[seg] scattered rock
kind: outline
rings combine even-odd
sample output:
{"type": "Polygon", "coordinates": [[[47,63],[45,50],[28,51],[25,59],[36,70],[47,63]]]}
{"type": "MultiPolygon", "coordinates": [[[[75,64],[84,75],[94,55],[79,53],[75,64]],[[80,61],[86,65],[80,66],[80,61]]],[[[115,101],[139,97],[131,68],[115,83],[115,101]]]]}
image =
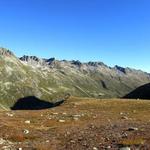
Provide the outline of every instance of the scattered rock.
{"type": "Polygon", "coordinates": [[[69,141],[72,143],[75,143],[75,141],[73,140],[69,141]]]}
{"type": "Polygon", "coordinates": [[[86,114],[81,114],[82,117],[86,116],[84,115],[86,114]]]}
{"type": "Polygon", "coordinates": [[[80,115],[76,114],[78,115],[73,115],[73,117],[81,117],[81,115],[80,115]]]}
{"type": "Polygon", "coordinates": [[[124,113],[122,112],[120,112],[120,115],[124,115],[124,113]]]}
{"type": "Polygon", "coordinates": [[[25,129],[24,129],[23,133],[25,134],[29,134],[29,130],[25,129]]]}
{"type": "Polygon", "coordinates": [[[107,146],[107,149],[111,149],[111,146],[107,146]]]}
{"type": "Polygon", "coordinates": [[[1,138],[0,141],[0,145],[4,144],[4,143],[7,141],[1,138]]]}
{"type": "Polygon", "coordinates": [[[122,136],[122,138],[127,138],[128,136],[128,134],[127,133],[123,133],[122,136]]]}
{"type": "Polygon", "coordinates": [[[82,145],[85,146],[87,146],[87,142],[85,140],[82,145]]]}
{"type": "Polygon", "coordinates": [[[60,124],[61,123],[67,122],[64,120],[59,120],[60,124]]]}
{"type": "Polygon", "coordinates": [[[129,147],[123,147],[118,150],[131,150],[131,148],[129,147]]]}
{"type": "Polygon", "coordinates": [[[65,133],[68,135],[72,134],[68,131],[65,133]]]}
{"type": "Polygon", "coordinates": [[[79,119],[80,118],[74,117],[73,120],[78,121],[79,119]]]}
{"type": "Polygon", "coordinates": [[[56,111],[55,113],[51,113],[54,115],[58,115],[58,113],[56,111]]]}
{"type": "Polygon", "coordinates": [[[66,115],[68,114],[65,112],[61,114],[66,115]]]}
{"type": "Polygon", "coordinates": [[[139,129],[135,127],[132,127],[128,128],[128,131],[138,131],[139,129]]]}
{"type": "Polygon", "coordinates": [[[130,119],[126,116],[122,116],[121,119],[127,120],[130,119]]]}
{"type": "Polygon", "coordinates": [[[0,149],[3,150],[17,150],[10,145],[6,146],[4,146],[0,149]]]}
{"type": "Polygon", "coordinates": [[[26,120],[25,123],[26,124],[30,124],[32,122],[30,120],[26,120]]]}
{"type": "Polygon", "coordinates": [[[7,113],[6,112],[7,116],[12,117],[15,115],[11,113],[7,113]]]}
{"type": "Polygon", "coordinates": [[[98,150],[98,148],[97,147],[93,147],[93,150],[98,150]]]}
{"type": "Polygon", "coordinates": [[[94,129],[95,127],[92,123],[89,127],[90,129],[94,129]]]}
{"type": "Polygon", "coordinates": [[[78,103],[72,103],[74,108],[76,108],[78,105],[78,103]]]}
{"type": "Polygon", "coordinates": [[[83,137],[78,137],[78,141],[82,141],[83,139],[83,137]]]}
{"type": "Polygon", "coordinates": [[[93,116],[93,119],[96,119],[97,117],[98,116],[93,116]]]}
{"type": "Polygon", "coordinates": [[[12,142],[8,140],[4,140],[2,137],[0,140],[0,145],[6,144],[10,145],[14,144],[12,142]]]}
{"type": "Polygon", "coordinates": [[[133,113],[136,113],[136,110],[133,110],[133,113]]]}

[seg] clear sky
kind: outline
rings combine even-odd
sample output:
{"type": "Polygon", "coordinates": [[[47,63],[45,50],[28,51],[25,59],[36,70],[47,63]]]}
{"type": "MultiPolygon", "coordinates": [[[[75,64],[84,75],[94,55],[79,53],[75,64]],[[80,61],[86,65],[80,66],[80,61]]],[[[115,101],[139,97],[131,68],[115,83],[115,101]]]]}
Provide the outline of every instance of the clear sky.
{"type": "Polygon", "coordinates": [[[48,58],[51,57],[55,57],[58,59],[69,59],[67,60],[77,59],[81,61],[102,61],[107,64],[112,66],[116,64],[123,66],[127,66],[144,70],[150,72],[150,0],[0,0],[0,46],[11,49],[18,57],[24,54],[31,55],[35,55],[48,58]]]}

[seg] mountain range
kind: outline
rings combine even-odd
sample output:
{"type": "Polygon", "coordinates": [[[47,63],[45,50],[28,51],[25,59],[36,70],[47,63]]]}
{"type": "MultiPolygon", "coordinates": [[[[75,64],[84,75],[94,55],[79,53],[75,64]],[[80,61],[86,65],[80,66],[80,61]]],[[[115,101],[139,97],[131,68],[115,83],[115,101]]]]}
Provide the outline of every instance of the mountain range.
{"type": "Polygon", "coordinates": [[[34,96],[40,99],[43,99],[47,101],[51,101],[54,99],[58,99],[63,97],[67,94],[74,96],[84,97],[107,98],[111,98],[122,97],[126,95],[138,87],[148,83],[150,83],[150,74],[142,71],[130,68],[125,68],[118,66],[110,67],[106,65],[102,62],[92,62],[83,63],[77,60],[68,61],[66,60],[56,60],[55,58],[45,59],[39,58],[35,56],[28,56],[24,55],[23,57],[19,58],[13,54],[10,50],[4,48],[0,48],[0,96],[0,104],[6,107],[12,107],[17,100],[21,98],[30,96],[34,96]]]}

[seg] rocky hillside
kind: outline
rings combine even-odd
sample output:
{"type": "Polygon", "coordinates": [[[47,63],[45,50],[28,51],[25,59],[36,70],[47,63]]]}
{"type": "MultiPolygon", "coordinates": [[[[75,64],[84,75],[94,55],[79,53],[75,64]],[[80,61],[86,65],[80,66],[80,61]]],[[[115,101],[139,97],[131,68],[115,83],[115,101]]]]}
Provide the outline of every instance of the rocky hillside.
{"type": "Polygon", "coordinates": [[[12,106],[18,99],[29,96],[35,96],[40,99],[48,101],[62,97],[68,93],[74,96],[91,97],[103,98],[110,97],[122,97],[136,88],[142,85],[150,82],[150,75],[147,73],[141,71],[128,68],[123,68],[118,66],[110,67],[101,62],[94,62],[82,63],[78,61],[55,60],[55,58],[46,59],[42,59],[35,56],[25,56],[18,58],[10,51],[4,48],[0,48],[0,92],[0,101],[3,106],[12,106]]]}

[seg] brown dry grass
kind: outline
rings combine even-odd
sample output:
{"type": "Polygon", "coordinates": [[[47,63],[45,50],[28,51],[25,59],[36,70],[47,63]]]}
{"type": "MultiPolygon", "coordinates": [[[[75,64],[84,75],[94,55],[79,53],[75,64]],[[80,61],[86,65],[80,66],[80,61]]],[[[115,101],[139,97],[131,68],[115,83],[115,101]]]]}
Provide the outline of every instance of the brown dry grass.
{"type": "Polygon", "coordinates": [[[142,145],[146,142],[145,141],[143,138],[139,138],[135,137],[134,138],[128,139],[123,139],[122,142],[121,140],[119,144],[125,146],[130,146],[134,145],[137,146],[142,145]]]}
{"type": "Polygon", "coordinates": [[[73,149],[85,149],[82,147],[82,143],[77,142],[75,147],[68,143],[72,138],[76,138],[81,137],[89,143],[89,149],[92,149],[92,146],[95,145],[101,149],[100,145],[98,145],[98,141],[102,138],[103,139],[107,138],[108,140],[101,141],[103,145],[107,146],[108,143],[110,146],[115,139],[115,143],[111,146],[117,146],[118,144],[131,146],[134,145],[141,145],[150,144],[150,133],[149,129],[150,121],[150,101],[135,100],[131,100],[109,99],[101,100],[86,98],[81,98],[71,97],[67,102],[62,105],[58,107],[47,110],[29,111],[13,111],[14,115],[13,117],[8,117],[4,111],[0,112],[0,137],[8,140],[14,142],[21,142],[23,148],[29,145],[38,150],[45,150],[66,149],[66,147],[71,150],[73,149]],[[139,127],[139,130],[135,132],[128,132],[127,133],[127,129],[131,126],[139,127]],[[125,132],[128,134],[128,138],[122,139],[120,136],[116,136],[125,132]],[[77,121],[73,120],[73,115],[80,115],[84,114],[77,121]],[[27,135],[23,134],[23,129],[27,129],[31,132],[27,135]],[[64,123],[60,123],[58,119],[63,119],[66,121],[64,123]],[[25,124],[26,119],[32,122],[29,124],[25,124]],[[123,116],[127,117],[129,119],[122,119],[123,116]],[[91,124],[96,128],[91,128],[91,124]],[[51,142],[46,143],[47,139],[51,142]],[[65,132],[69,132],[68,136],[65,132]],[[83,134],[80,133],[84,130],[83,134]],[[64,111],[67,114],[63,114],[64,111]],[[94,140],[93,136],[96,138],[94,140]],[[55,114],[52,113],[59,113],[55,114]]]}

